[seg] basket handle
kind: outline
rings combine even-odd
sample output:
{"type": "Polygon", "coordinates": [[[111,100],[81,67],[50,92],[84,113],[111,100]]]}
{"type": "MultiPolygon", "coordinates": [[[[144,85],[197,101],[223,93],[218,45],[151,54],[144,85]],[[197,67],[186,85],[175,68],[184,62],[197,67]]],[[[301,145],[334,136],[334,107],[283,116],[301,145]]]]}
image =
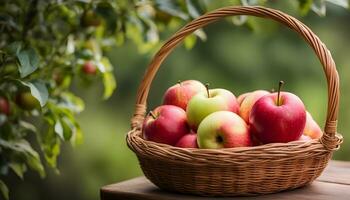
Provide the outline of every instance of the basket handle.
{"type": "Polygon", "coordinates": [[[135,111],[131,121],[131,125],[132,129],[140,129],[146,113],[146,103],[152,81],[160,66],[164,60],[181,41],[188,35],[192,33],[196,30],[227,16],[246,15],[272,19],[288,27],[296,32],[311,46],[321,63],[327,79],[328,91],[328,101],[327,116],[323,136],[320,141],[322,142],[327,149],[334,149],[338,142],[339,138],[336,137],[339,100],[339,76],[333,59],[330,52],[320,39],[305,25],[295,18],[278,10],[257,6],[233,6],[221,8],[203,15],[189,23],[173,35],[160,49],[155,55],[148,67],[144,75],[137,92],[137,97],[135,111]]]}

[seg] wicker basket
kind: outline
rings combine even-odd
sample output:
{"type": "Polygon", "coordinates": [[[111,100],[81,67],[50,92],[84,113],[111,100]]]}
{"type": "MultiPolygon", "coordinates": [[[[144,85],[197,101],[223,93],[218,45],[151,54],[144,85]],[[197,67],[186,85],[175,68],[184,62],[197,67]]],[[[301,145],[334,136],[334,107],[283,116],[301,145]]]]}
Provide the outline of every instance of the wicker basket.
{"type": "Polygon", "coordinates": [[[321,174],[332,156],[332,152],[338,149],[342,141],[342,136],[336,133],[339,98],[339,79],[335,64],[329,51],[316,35],[305,25],[296,19],[280,11],[262,7],[239,7],[234,6],[220,9],[206,14],[191,22],[176,33],[165,43],[154,57],[148,68],[138,89],[136,109],[131,122],[131,130],[127,135],[127,144],[137,155],[142,169],[146,177],[160,188],[171,191],[207,196],[240,196],[266,194],[301,187],[311,182],[321,174]],[[146,111],[146,101],[152,81],[162,62],[183,39],[194,31],[222,18],[236,15],[250,15],[275,20],[295,31],[311,46],[321,62],[327,79],[328,89],[328,104],[327,115],[323,137],[319,140],[303,141],[295,141],[287,143],[275,143],[252,147],[247,147],[220,149],[185,149],[143,140],[141,130],[146,111]]]}

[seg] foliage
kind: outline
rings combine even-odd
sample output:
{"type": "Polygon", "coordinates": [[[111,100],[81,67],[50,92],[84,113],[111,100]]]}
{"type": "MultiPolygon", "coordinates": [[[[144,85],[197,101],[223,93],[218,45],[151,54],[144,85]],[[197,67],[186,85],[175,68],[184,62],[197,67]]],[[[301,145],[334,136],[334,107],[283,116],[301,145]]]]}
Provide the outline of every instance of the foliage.
{"type": "MultiPolygon", "coordinates": [[[[69,142],[74,146],[82,142],[82,133],[75,116],[84,110],[84,101],[73,92],[75,87],[85,87],[101,82],[104,86],[103,99],[108,99],[113,93],[117,85],[114,76],[113,67],[105,54],[112,46],[121,46],[128,40],[134,42],[141,53],[150,52],[161,44],[160,34],[168,30],[177,28],[185,22],[194,19],[205,12],[219,6],[236,4],[251,5],[268,5],[269,1],[265,0],[256,0],[228,1],[223,5],[207,1],[183,0],[155,0],[151,1],[141,0],[98,0],[94,1],[84,0],[2,0],[0,6],[0,97],[6,99],[11,112],[7,113],[0,105],[0,176],[6,176],[11,170],[22,179],[27,169],[36,170],[41,177],[45,177],[45,169],[41,156],[49,166],[57,171],[57,158],[60,153],[61,142],[69,142]],[[97,70],[87,70],[87,63],[91,63],[97,70]]],[[[299,0],[299,10],[301,15],[305,15],[311,10],[320,15],[325,15],[325,3],[329,2],[348,8],[348,2],[340,0],[335,1],[321,0],[299,0]]],[[[202,29],[185,39],[185,47],[192,48],[198,38],[205,40],[206,36],[202,29]]],[[[8,190],[4,181],[0,180],[0,190],[7,199],[8,190]]],[[[248,21],[246,16],[232,19],[235,24],[243,24],[248,21]]]]}

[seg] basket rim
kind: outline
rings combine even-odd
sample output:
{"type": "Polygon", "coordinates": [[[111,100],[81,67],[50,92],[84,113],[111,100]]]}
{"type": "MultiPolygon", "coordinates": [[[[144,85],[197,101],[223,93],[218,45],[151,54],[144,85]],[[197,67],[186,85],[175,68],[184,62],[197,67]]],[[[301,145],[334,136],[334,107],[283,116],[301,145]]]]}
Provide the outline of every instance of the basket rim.
{"type": "Polygon", "coordinates": [[[335,137],[336,139],[334,148],[330,149],[326,148],[319,138],[307,141],[301,141],[299,140],[286,143],[272,143],[249,147],[222,148],[220,149],[210,149],[182,148],[146,140],[142,136],[142,130],[138,129],[134,129],[128,132],[126,139],[127,144],[132,151],[134,151],[137,156],[146,157],[153,159],[158,159],[163,161],[194,165],[213,164],[217,165],[238,164],[246,163],[250,164],[253,162],[281,162],[292,159],[299,158],[306,158],[313,157],[324,154],[331,153],[339,149],[340,145],[343,141],[343,138],[341,134],[337,133],[335,137]]]}

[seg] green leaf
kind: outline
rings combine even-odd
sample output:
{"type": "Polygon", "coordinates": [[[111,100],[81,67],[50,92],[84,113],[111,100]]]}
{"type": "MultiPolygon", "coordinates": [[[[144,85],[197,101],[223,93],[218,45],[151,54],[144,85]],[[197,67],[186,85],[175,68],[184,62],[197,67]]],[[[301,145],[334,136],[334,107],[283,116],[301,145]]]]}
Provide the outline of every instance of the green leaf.
{"type": "Polygon", "coordinates": [[[113,93],[117,86],[113,73],[108,72],[104,72],[106,73],[103,73],[103,77],[104,91],[103,99],[108,99],[113,93]]]}
{"type": "Polygon", "coordinates": [[[105,19],[107,26],[107,30],[111,32],[115,32],[117,24],[117,13],[116,13],[114,8],[112,7],[110,3],[106,2],[102,2],[97,5],[96,12],[105,19]]]}
{"type": "Polygon", "coordinates": [[[61,124],[62,124],[64,140],[67,141],[69,141],[71,138],[73,134],[73,131],[75,128],[74,124],[70,121],[70,119],[66,117],[63,117],[61,120],[61,124]]]}
{"type": "Polygon", "coordinates": [[[64,140],[63,129],[63,128],[62,124],[60,120],[57,120],[54,127],[55,133],[60,136],[62,140],[64,140]]]}
{"type": "Polygon", "coordinates": [[[27,165],[33,170],[37,171],[40,175],[42,177],[46,176],[45,175],[45,172],[38,153],[34,150],[26,140],[22,139],[15,141],[7,141],[0,139],[0,146],[2,146],[4,148],[12,150],[17,152],[24,156],[26,160],[27,165]]]}
{"type": "Polygon", "coordinates": [[[17,57],[20,63],[19,70],[20,73],[22,79],[23,78],[29,75],[35,71],[38,67],[39,64],[39,60],[38,56],[36,52],[33,48],[28,48],[26,49],[21,50],[17,53],[17,57]]]}
{"type": "Polygon", "coordinates": [[[311,8],[313,1],[314,0],[298,0],[299,4],[299,11],[302,16],[304,16],[308,14],[308,13],[311,8]]]}
{"type": "Polygon", "coordinates": [[[186,0],[186,5],[188,12],[192,18],[197,18],[204,13],[204,11],[199,2],[201,1],[186,0]]]}
{"type": "Polygon", "coordinates": [[[65,141],[69,141],[72,136],[75,126],[74,127],[75,120],[74,116],[71,110],[61,104],[57,104],[50,102],[48,104],[48,109],[49,107],[50,111],[51,112],[45,113],[45,118],[49,125],[49,126],[53,126],[54,133],[58,135],[61,139],[65,141]]]}
{"type": "Polygon", "coordinates": [[[48,123],[49,128],[48,129],[48,130],[42,133],[39,138],[40,139],[39,142],[44,153],[44,156],[46,161],[49,165],[50,167],[55,168],[56,168],[57,162],[57,158],[60,153],[60,141],[55,132],[53,126],[54,128],[54,121],[50,118],[46,116],[45,118],[48,123]]]}
{"type": "Polygon", "coordinates": [[[193,32],[193,33],[199,38],[203,41],[206,41],[207,40],[207,36],[205,32],[204,33],[203,29],[199,29],[193,32]]]}
{"type": "Polygon", "coordinates": [[[61,94],[61,98],[63,99],[63,102],[60,102],[59,105],[73,111],[73,112],[78,113],[82,112],[84,110],[85,106],[84,101],[80,98],[79,97],[74,95],[74,94],[67,92],[65,92],[61,94]]]}
{"type": "Polygon", "coordinates": [[[14,171],[16,175],[20,177],[22,179],[23,179],[23,175],[24,173],[27,169],[25,164],[17,162],[11,162],[9,165],[10,168],[14,171]]]}
{"type": "Polygon", "coordinates": [[[246,6],[260,5],[264,5],[267,1],[268,0],[241,0],[241,5],[246,6]]]}
{"type": "Polygon", "coordinates": [[[69,141],[72,136],[73,132],[73,128],[74,130],[75,128],[72,122],[66,117],[62,117],[61,119],[57,119],[54,128],[55,132],[60,136],[62,140],[69,141]]]}
{"type": "Polygon", "coordinates": [[[142,32],[143,37],[145,42],[149,43],[153,43],[153,44],[158,42],[159,40],[159,35],[157,26],[153,21],[152,19],[146,17],[140,16],[139,24],[142,32]]]}
{"type": "Polygon", "coordinates": [[[150,24],[146,30],[145,34],[146,38],[145,36],[145,41],[151,43],[157,43],[159,40],[159,35],[158,30],[155,24],[153,22],[151,23],[150,24]]]}
{"type": "Polygon", "coordinates": [[[75,131],[74,131],[72,136],[71,139],[71,144],[74,146],[80,145],[82,143],[83,139],[83,135],[80,127],[79,124],[76,123],[75,126],[75,131]]]}
{"type": "Polygon", "coordinates": [[[2,194],[3,197],[7,200],[9,200],[9,192],[8,188],[5,183],[1,180],[0,181],[0,190],[2,194]]]}
{"type": "Polygon", "coordinates": [[[328,2],[339,6],[347,9],[349,8],[349,0],[325,0],[328,2]]]}
{"type": "Polygon", "coordinates": [[[312,11],[313,11],[317,14],[322,17],[326,15],[326,0],[314,0],[311,6],[312,11]]]}
{"type": "Polygon", "coordinates": [[[7,51],[9,54],[16,55],[19,53],[22,47],[22,43],[18,41],[16,41],[7,46],[7,51]]]}
{"type": "Polygon", "coordinates": [[[184,40],[184,45],[186,49],[190,49],[193,48],[194,44],[195,45],[197,38],[194,34],[190,34],[192,35],[188,35],[184,40]]]}
{"type": "Polygon", "coordinates": [[[3,114],[0,114],[0,126],[2,126],[7,120],[7,116],[3,114]]]}
{"type": "Polygon", "coordinates": [[[39,173],[41,177],[43,177],[45,176],[45,172],[38,153],[34,150],[26,140],[20,140],[17,144],[18,147],[22,149],[26,152],[26,161],[28,165],[31,169],[36,171],[39,173]]]}
{"type": "Polygon", "coordinates": [[[34,97],[38,100],[42,108],[43,107],[46,105],[48,98],[49,95],[48,92],[46,85],[42,81],[38,80],[34,80],[36,81],[28,82],[21,81],[22,84],[30,88],[30,91],[33,96],[34,97]]]}
{"type": "Polygon", "coordinates": [[[116,80],[115,80],[113,72],[113,67],[108,58],[104,57],[103,57],[99,63],[97,63],[97,65],[99,69],[102,73],[103,82],[104,86],[104,92],[103,99],[108,99],[113,93],[117,86],[116,80]]]}
{"type": "Polygon", "coordinates": [[[173,16],[179,17],[180,18],[184,20],[188,20],[189,18],[189,17],[186,13],[182,11],[181,6],[176,2],[178,1],[168,0],[155,0],[155,5],[158,9],[167,13],[173,16]]]}
{"type": "Polygon", "coordinates": [[[34,133],[38,132],[37,128],[32,124],[22,120],[18,122],[20,123],[19,124],[20,126],[28,131],[30,131],[34,133]]]}
{"type": "Polygon", "coordinates": [[[98,69],[103,73],[107,72],[111,72],[113,70],[113,66],[112,65],[107,57],[103,57],[97,64],[98,69]]]}

